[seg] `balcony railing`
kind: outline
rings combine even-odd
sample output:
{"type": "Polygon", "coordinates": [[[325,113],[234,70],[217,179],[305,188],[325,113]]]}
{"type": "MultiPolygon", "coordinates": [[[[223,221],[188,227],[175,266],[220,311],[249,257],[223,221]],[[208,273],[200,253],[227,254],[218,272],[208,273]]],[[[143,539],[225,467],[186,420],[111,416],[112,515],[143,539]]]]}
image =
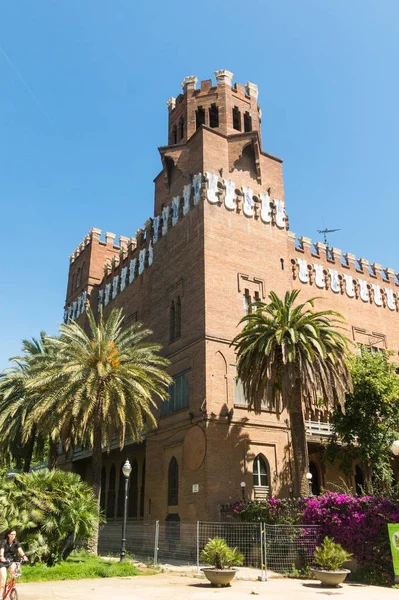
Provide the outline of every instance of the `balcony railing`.
{"type": "Polygon", "coordinates": [[[306,420],[305,422],[306,432],[307,436],[330,437],[333,433],[333,425],[329,422],[318,421],[306,420]]]}

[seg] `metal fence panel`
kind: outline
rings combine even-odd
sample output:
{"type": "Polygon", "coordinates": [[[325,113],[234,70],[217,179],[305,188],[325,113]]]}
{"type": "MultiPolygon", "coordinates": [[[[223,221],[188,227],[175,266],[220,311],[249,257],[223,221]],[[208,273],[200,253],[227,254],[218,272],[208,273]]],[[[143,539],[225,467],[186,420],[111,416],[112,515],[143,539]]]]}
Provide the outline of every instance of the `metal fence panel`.
{"type": "Polygon", "coordinates": [[[205,522],[199,522],[199,538],[198,542],[199,550],[200,553],[209,540],[215,537],[223,538],[230,547],[237,547],[240,552],[244,555],[244,566],[261,568],[262,562],[261,539],[261,528],[259,523],[251,523],[229,522],[225,523],[205,522]]]}
{"type": "Polygon", "coordinates": [[[320,541],[320,526],[274,525],[270,525],[266,524],[264,527],[264,550],[266,569],[273,572],[289,574],[294,574],[300,572],[304,572],[313,564],[313,557],[316,546],[320,541]]]}
{"type": "MultiPolygon", "coordinates": [[[[154,553],[155,527],[155,523],[128,522],[126,532],[126,551],[130,554],[139,557],[143,560],[153,561],[154,553]]],[[[122,521],[117,521],[113,522],[109,522],[100,530],[99,541],[99,551],[101,555],[116,554],[120,553],[122,533],[122,521]]]]}

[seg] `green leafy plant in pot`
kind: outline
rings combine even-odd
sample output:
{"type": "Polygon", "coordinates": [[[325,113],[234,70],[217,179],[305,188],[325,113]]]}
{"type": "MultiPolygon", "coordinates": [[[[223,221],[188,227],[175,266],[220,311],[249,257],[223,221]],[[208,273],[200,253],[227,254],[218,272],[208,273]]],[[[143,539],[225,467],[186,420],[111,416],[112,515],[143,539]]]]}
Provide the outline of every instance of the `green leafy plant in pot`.
{"type": "Polygon", "coordinates": [[[322,585],[335,587],[344,581],[350,570],[342,568],[343,563],[349,560],[352,555],[345,550],[340,544],[335,543],[333,539],[326,536],[324,539],[322,544],[316,548],[314,555],[314,564],[317,566],[312,570],[315,577],[321,581],[322,585]]]}
{"type": "Polygon", "coordinates": [[[207,568],[201,568],[207,578],[213,586],[220,587],[228,586],[235,575],[237,570],[232,567],[243,565],[244,555],[236,548],[230,548],[223,538],[214,537],[216,538],[210,539],[202,551],[200,557],[200,562],[210,566],[207,568]]]}

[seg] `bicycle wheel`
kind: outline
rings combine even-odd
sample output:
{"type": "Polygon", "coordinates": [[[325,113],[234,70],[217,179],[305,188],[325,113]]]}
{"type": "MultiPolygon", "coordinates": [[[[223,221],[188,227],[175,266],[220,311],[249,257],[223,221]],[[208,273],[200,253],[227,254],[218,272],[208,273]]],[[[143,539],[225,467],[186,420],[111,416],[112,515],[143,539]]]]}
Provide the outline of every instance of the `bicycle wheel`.
{"type": "Polygon", "coordinates": [[[12,589],[9,596],[10,598],[10,600],[18,600],[18,593],[16,589],[12,589]]]}

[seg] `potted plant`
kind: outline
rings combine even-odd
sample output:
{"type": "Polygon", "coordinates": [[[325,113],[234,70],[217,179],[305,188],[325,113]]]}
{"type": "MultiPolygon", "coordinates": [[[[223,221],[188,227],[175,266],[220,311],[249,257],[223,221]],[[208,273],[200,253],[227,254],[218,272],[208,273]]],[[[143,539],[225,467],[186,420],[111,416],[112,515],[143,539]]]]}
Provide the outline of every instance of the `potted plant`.
{"type": "Polygon", "coordinates": [[[321,581],[322,585],[335,587],[344,581],[350,570],[342,568],[343,563],[349,560],[352,555],[342,548],[341,544],[335,543],[333,539],[326,536],[324,539],[322,544],[316,548],[314,555],[314,562],[316,567],[312,569],[314,576],[321,581]]]}
{"type": "Polygon", "coordinates": [[[244,556],[239,552],[237,548],[230,548],[224,539],[216,537],[210,539],[202,551],[200,557],[200,561],[210,567],[201,569],[207,578],[213,586],[220,587],[229,586],[236,573],[236,569],[231,567],[243,565],[244,556]]]}

